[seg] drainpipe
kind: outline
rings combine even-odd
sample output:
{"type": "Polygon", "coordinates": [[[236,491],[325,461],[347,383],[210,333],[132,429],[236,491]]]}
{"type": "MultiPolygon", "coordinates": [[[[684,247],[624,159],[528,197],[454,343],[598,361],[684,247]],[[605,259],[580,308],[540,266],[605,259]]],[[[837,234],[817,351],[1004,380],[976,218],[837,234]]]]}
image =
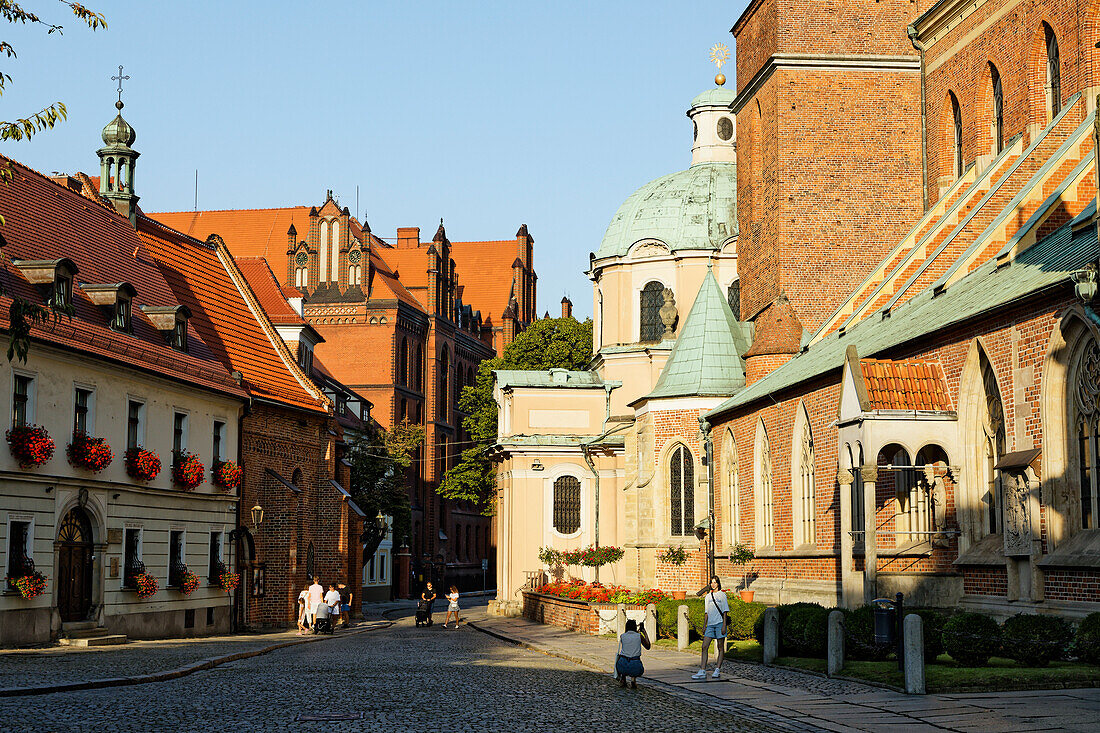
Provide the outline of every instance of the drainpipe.
{"type": "Polygon", "coordinates": [[[703,439],[707,469],[708,491],[708,560],[709,574],[707,582],[715,575],[715,555],[716,551],[715,538],[715,505],[714,482],[712,427],[704,417],[699,416],[700,429],[703,439]]]}
{"type": "MultiPolygon", "coordinates": [[[[603,432],[595,438],[579,443],[583,457],[593,475],[594,483],[594,547],[599,548],[600,491],[599,475],[591,455],[590,450],[592,445],[598,443],[615,430],[623,428],[608,429],[608,425],[611,415],[611,409],[610,405],[611,393],[614,389],[622,385],[622,381],[605,382],[603,386],[605,393],[605,416],[603,428],[603,432]]],[[[599,566],[595,566],[595,581],[599,583],[599,566]]]]}
{"type": "Polygon", "coordinates": [[[913,25],[907,26],[907,32],[913,46],[920,53],[920,120],[921,142],[922,176],[922,198],[923,210],[927,211],[929,207],[928,186],[927,137],[926,104],[926,87],[925,56],[926,46],[918,40],[918,33],[913,25]]]}

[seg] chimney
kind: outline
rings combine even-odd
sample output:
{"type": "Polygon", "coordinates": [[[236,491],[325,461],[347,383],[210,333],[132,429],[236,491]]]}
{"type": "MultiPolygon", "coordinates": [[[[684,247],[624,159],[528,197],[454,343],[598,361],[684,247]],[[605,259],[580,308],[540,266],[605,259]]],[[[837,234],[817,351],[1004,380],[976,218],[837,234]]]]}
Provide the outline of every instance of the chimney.
{"type": "Polygon", "coordinates": [[[572,304],[570,299],[566,296],[561,299],[561,318],[572,318],[572,304]]]}
{"type": "Polygon", "coordinates": [[[420,246],[419,227],[400,227],[397,231],[397,246],[399,249],[406,248],[416,248],[420,246]]]}

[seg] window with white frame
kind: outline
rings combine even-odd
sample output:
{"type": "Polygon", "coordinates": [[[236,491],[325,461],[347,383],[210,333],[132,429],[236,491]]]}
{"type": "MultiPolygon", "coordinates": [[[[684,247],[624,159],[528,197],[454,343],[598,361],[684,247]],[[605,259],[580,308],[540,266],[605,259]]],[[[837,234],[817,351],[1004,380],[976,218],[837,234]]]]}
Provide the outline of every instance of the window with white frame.
{"type": "Polygon", "coordinates": [[[142,557],[143,531],[142,527],[126,527],[124,531],[123,582],[124,587],[135,588],[137,576],[145,572],[145,568],[142,557]]]}
{"type": "Polygon", "coordinates": [[[94,433],[94,404],[95,392],[91,388],[76,386],[74,390],[73,432],[90,435],[94,433]]]}
{"type": "Polygon", "coordinates": [[[188,441],[188,417],[187,413],[178,411],[173,414],[173,454],[178,457],[181,453],[187,449],[188,441]]]}
{"type": "Polygon", "coordinates": [[[32,375],[16,372],[13,375],[13,385],[11,423],[12,427],[24,427],[34,422],[35,400],[35,380],[32,375]]]}
{"type": "Polygon", "coordinates": [[[725,485],[726,489],[728,518],[727,522],[728,534],[727,544],[732,546],[741,543],[740,492],[738,470],[738,462],[736,445],[734,437],[731,431],[727,431],[724,449],[723,466],[725,470],[725,485]]]}
{"type": "Polygon", "coordinates": [[[223,556],[223,532],[219,531],[211,531],[209,541],[208,566],[208,575],[211,580],[217,580],[224,571],[223,556]]]}
{"type": "Polygon", "coordinates": [[[215,464],[223,459],[223,451],[226,444],[225,438],[226,436],[226,424],[224,421],[214,420],[212,434],[212,459],[215,464]]]}
{"type": "Polygon", "coordinates": [[[378,578],[380,582],[385,582],[387,573],[386,574],[387,553],[380,553],[379,555],[378,578]]]}

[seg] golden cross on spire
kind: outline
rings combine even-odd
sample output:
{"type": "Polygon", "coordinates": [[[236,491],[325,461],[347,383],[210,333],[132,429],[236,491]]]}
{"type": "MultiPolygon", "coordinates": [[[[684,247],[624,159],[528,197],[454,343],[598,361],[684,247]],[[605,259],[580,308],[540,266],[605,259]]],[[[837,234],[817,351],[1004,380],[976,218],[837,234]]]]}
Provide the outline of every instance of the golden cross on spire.
{"type": "Polygon", "coordinates": [[[722,43],[716,43],[710,50],[710,59],[716,66],[719,72],[715,77],[715,82],[719,87],[725,83],[725,76],[721,72],[722,67],[730,57],[730,53],[728,47],[722,43]]]}

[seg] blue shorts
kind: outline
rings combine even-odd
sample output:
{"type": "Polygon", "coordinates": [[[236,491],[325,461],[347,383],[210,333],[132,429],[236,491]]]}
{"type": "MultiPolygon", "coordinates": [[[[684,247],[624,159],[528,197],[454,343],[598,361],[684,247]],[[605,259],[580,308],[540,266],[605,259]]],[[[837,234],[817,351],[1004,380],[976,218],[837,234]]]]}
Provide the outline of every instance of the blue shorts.
{"type": "Polygon", "coordinates": [[[615,668],[620,677],[641,677],[644,673],[644,668],[640,658],[632,657],[627,657],[621,654],[617,656],[615,668]]]}
{"type": "Polygon", "coordinates": [[[342,603],[340,606],[340,610],[345,613],[350,611],[350,605],[346,603],[342,603]]]}
{"type": "Polygon", "coordinates": [[[725,634],[723,630],[723,625],[720,621],[719,623],[707,625],[703,636],[715,639],[725,638],[725,634]]]}

